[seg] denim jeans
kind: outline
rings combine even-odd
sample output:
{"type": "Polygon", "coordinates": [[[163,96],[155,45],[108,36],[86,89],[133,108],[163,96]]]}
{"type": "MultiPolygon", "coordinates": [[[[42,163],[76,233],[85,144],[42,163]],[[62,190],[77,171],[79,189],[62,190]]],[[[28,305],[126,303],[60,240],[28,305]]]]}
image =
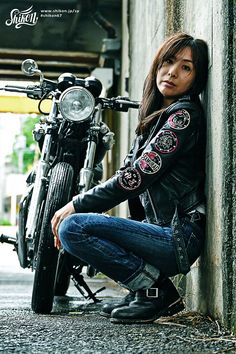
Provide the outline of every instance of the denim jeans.
{"type": "MultiPolygon", "coordinates": [[[[61,224],[59,228],[59,234],[62,245],[67,252],[77,257],[112,279],[121,285],[133,291],[150,288],[156,282],[160,275],[169,277],[179,273],[175,255],[174,245],[172,237],[172,228],[168,225],[165,227],[138,221],[116,217],[109,216],[105,214],[88,213],[74,214],[66,218],[61,224]]],[[[186,248],[190,264],[194,262],[200,254],[202,246],[203,232],[197,225],[190,223],[189,219],[183,218],[182,223],[186,248]]]]}

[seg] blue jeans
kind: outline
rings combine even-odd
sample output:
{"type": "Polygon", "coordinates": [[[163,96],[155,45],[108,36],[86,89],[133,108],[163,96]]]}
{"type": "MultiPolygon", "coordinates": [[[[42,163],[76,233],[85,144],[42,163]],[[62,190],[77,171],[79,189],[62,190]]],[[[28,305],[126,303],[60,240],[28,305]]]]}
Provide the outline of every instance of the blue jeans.
{"type": "MultiPolygon", "coordinates": [[[[175,255],[175,251],[172,236],[172,230],[169,225],[165,227],[132,220],[109,216],[105,214],[88,213],[74,214],[66,218],[61,224],[59,228],[59,234],[62,245],[67,252],[77,257],[112,279],[121,285],[133,291],[150,288],[156,282],[160,275],[169,277],[179,273],[175,255]]],[[[184,238],[190,265],[199,257],[202,248],[203,232],[198,226],[190,222],[188,218],[181,219],[184,232],[184,238]]]]}

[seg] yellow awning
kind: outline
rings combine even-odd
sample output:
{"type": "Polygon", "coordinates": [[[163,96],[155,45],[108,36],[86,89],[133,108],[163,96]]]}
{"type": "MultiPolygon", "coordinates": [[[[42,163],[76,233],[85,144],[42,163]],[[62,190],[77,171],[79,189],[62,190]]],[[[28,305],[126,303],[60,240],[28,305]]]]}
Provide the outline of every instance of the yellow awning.
{"type": "MultiPolygon", "coordinates": [[[[30,99],[30,98],[22,96],[12,96],[6,95],[8,96],[0,96],[0,112],[7,113],[7,112],[23,114],[32,113],[40,113],[38,109],[38,106],[39,100],[30,99]]],[[[49,112],[50,110],[51,104],[51,100],[44,100],[42,104],[41,105],[41,109],[45,112],[49,112]]]]}

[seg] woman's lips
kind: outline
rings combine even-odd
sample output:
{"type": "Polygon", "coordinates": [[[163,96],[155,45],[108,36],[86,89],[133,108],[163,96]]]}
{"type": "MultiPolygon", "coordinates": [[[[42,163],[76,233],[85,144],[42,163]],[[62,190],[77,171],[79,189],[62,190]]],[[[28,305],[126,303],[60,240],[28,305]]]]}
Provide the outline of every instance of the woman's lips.
{"type": "Polygon", "coordinates": [[[165,83],[163,84],[169,87],[173,87],[176,86],[173,82],[166,80],[162,82],[165,83]]]}

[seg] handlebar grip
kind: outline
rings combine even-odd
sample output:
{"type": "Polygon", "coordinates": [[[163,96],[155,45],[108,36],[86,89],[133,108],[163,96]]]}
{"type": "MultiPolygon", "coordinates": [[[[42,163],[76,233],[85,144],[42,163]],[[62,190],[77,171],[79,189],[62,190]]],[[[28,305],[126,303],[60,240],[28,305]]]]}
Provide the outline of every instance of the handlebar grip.
{"type": "Polygon", "coordinates": [[[2,89],[8,92],[11,92],[24,93],[31,98],[40,99],[42,96],[42,91],[40,87],[41,86],[35,85],[24,86],[12,85],[5,85],[2,89]]]}
{"type": "Polygon", "coordinates": [[[138,109],[140,105],[140,103],[136,101],[129,101],[121,99],[118,99],[116,102],[117,109],[119,109],[124,110],[122,109],[128,110],[129,108],[133,108],[138,109]]]}
{"type": "Polygon", "coordinates": [[[123,98],[114,99],[113,109],[119,111],[123,112],[127,112],[130,108],[138,109],[140,105],[140,102],[134,101],[130,101],[129,99],[125,98],[121,97],[123,98]]]}
{"type": "Polygon", "coordinates": [[[128,99],[130,98],[125,97],[117,96],[119,97],[107,98],[99,98],[98,101],[99,102],[101,103],[103,108],[107,108],[123,112],[127,112],[130,108],[138,109],[140,106],[140,102],[138,101],[132,101],[128,99]]]}

